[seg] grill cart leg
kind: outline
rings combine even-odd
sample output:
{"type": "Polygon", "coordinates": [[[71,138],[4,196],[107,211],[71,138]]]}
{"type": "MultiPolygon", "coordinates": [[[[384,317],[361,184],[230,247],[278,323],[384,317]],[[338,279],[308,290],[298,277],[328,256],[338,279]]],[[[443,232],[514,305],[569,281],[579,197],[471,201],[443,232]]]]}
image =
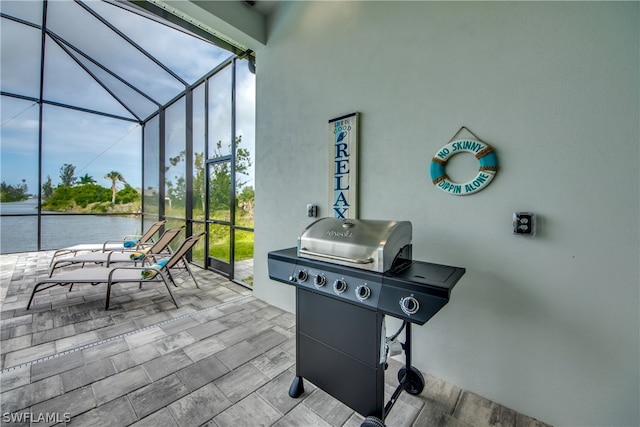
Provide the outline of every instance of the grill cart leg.
{"type": "Polygon", "coordinates": [[[398,378],[405,391],[413,395],[418,395],[423,391],[425,383],[424,379],[420,371],[411,365],[411,323],[407,322],[405,335],[406,339],[404,346],[406,361],[405,367],[400,369],[398,373],[398,378]]]}
{"type": "MultiPolygon", "coordinates": [[[[403,346],[406,358],[405,367],[401,368],[398,373],[398,379],[400,383],[394,392],[392,396],[385,406],[384,413],[385,418],[392,408],[403,390],[413,395],[418,395],[423,391],[425,383],[424,379],[419,370],[411,365],[411,322],[404,322],[403,328],[406,328],[405,333],[406,340],[403,346]]],[[[360,427],[379,427],[375,424],[366,424],[362,423],[360,427]]],[[[380,427],[384,427],[383,423],[380,427]]],[[[403,329],[401,328],[398,333],[403,329]]]]}
{"type": "Polygon", "coordinates": [[[299,376],[296,376],[293,381],[289,389],[289,396],[293,398],[297,398],[301,396],[304,392],[304,390],[303,377],[299,376]]]}
{"type": "Polygon", "coordinates": [[[424,389],[424,378],[419,370],[411,366],[411,323],[406,322],[405,342],[403,346],[405,357],[405,366],[398,371],[398,381],[400,381],[400,385],[408,394],[419,395],[424,389]]]}

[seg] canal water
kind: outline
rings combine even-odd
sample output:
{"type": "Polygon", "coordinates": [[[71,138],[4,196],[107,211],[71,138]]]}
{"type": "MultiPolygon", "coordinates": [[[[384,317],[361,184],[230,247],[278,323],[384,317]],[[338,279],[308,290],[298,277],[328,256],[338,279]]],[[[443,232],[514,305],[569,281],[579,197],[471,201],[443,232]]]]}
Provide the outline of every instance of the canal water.
{"type": "MultiPolygon", "coordinates": [[[[142,223],[140,217],[88,215],[66,215],[57,213],[42,217],[42,250],[55,249],[82,243],[99,243],[109,240],[121,240],[126,235],[136,235],[141,233],[142,223]]],[[[37,250],[37,216],[4,216],[8,215],[22,215],[37,214],[37,199],[32,199],[21,202],[0,203],[0,236],[0,254],[31,251],[37,250]]]]}

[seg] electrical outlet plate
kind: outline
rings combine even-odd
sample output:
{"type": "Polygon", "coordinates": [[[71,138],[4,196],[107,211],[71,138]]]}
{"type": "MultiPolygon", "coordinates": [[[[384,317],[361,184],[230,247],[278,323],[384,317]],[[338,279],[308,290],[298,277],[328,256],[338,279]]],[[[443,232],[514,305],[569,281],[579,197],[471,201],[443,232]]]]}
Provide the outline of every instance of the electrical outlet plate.
{"type": "Polygon", "coordinates": [[[529,212],[515,212],[513,215],[513,234],[517,235],[533,237],[536,233],[536,214],[529,212]]]}

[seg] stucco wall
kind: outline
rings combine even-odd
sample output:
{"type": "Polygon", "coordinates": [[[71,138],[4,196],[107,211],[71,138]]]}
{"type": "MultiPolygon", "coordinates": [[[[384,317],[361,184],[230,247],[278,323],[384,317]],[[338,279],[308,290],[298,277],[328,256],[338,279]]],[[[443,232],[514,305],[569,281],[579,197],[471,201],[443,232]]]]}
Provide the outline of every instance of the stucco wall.
{"type": "MultiPolygon", "coordinates": [[[[422,370],[539,419],[558,425],[639,425],[639,260],[639,163],[639,63],[640,15],[638,3],[294,2],[283,6],[273,20],[266,47],[258,52],[257,107],[255,296],[289,310],[295,310],[294,288],[267,279],[267,251],[295,245],[296,236],[311,221],[304,215],[307,202],[321,205],[320,216],[328,215],[327,120],[358,110],[361,114],[360,153],[360,218],[412,220],[414,228],[414,258],[467,268],[448,305],[425,326],[414,328],[414,363],[422,370]],[[463,124],[496,149],[501,169],[487,189],[465,198],[448,195],[433,186],[427,176],[430,159],[463,124]],[[514,211],[532,211],[539,215],[539,236],[529,239],[511,235],[511,216],[514,211]]],[[[461,158],[451,165],[450,172],[461,180],[475,175],[475,159],[461,158]]]]}

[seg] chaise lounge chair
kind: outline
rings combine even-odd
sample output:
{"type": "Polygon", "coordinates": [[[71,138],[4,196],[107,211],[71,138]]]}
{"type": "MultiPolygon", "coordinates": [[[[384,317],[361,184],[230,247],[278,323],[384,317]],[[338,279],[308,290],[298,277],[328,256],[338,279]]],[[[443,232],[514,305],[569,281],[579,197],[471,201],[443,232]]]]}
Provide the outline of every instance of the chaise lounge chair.
{"type": "Polygon", "coordinates": [[[141,250],[125,250],[109,251],[105,252],[99,251],[91,252],[52,260],[50,270],[49,277],[51,277],[56,269],[74,264],[82,264],[82,268],[87,263],[103,264],[106,267],[110,267],[112,263],[124,262],[131,263],[135,265],[139,264],[143,265],[152,263],[156,261],[156,256],[165,253],[168,257],[171,253],[169,245],[185,227],[184,225],[166,230],[158,240],[149,247],[141,250]]]}
{"type": "Polygon", "coordinates": [[[141,288],[144,283],[161,282],[165,285],[174,304],[179,307],[169,287],[169,282],[176,286],[172,270],[185,270],[191,277],[198,288],[198,284],[189,266],[185,256],[205,233],[201,233],[185,239],[176,251],[169,258],[151,266],[135,267],[130,266],[124,267],[95,267],[81,268],[60,273],[52,277],[39,280],[35,285],[26,309],[29,309],[36,293],[58,285],[62,286],[70,285],[69,292],[75,283],[87,283],[95,286],[101,283],[107,283],[105,311],[109,309],[111,288],[114,284],[135,282],[139,283],[141,288]]]}
{"type": "Polygon", "coordinates": [[[50,266],[57,257],[69,254],[76,254],[79,252],[89,252],[101,251],[103,252],[115,250],[130,249],[139,249],[149,244],[154,242],[153,238],[158,231],[162,228],[167,221],[163,220],[153,223],[145,233],[139,236],[130,235],[126,236],[125,235],[121,241],[107,241],[102,243],[90,244],[80,244],[58,249],[54,252],[50,266]]]}

